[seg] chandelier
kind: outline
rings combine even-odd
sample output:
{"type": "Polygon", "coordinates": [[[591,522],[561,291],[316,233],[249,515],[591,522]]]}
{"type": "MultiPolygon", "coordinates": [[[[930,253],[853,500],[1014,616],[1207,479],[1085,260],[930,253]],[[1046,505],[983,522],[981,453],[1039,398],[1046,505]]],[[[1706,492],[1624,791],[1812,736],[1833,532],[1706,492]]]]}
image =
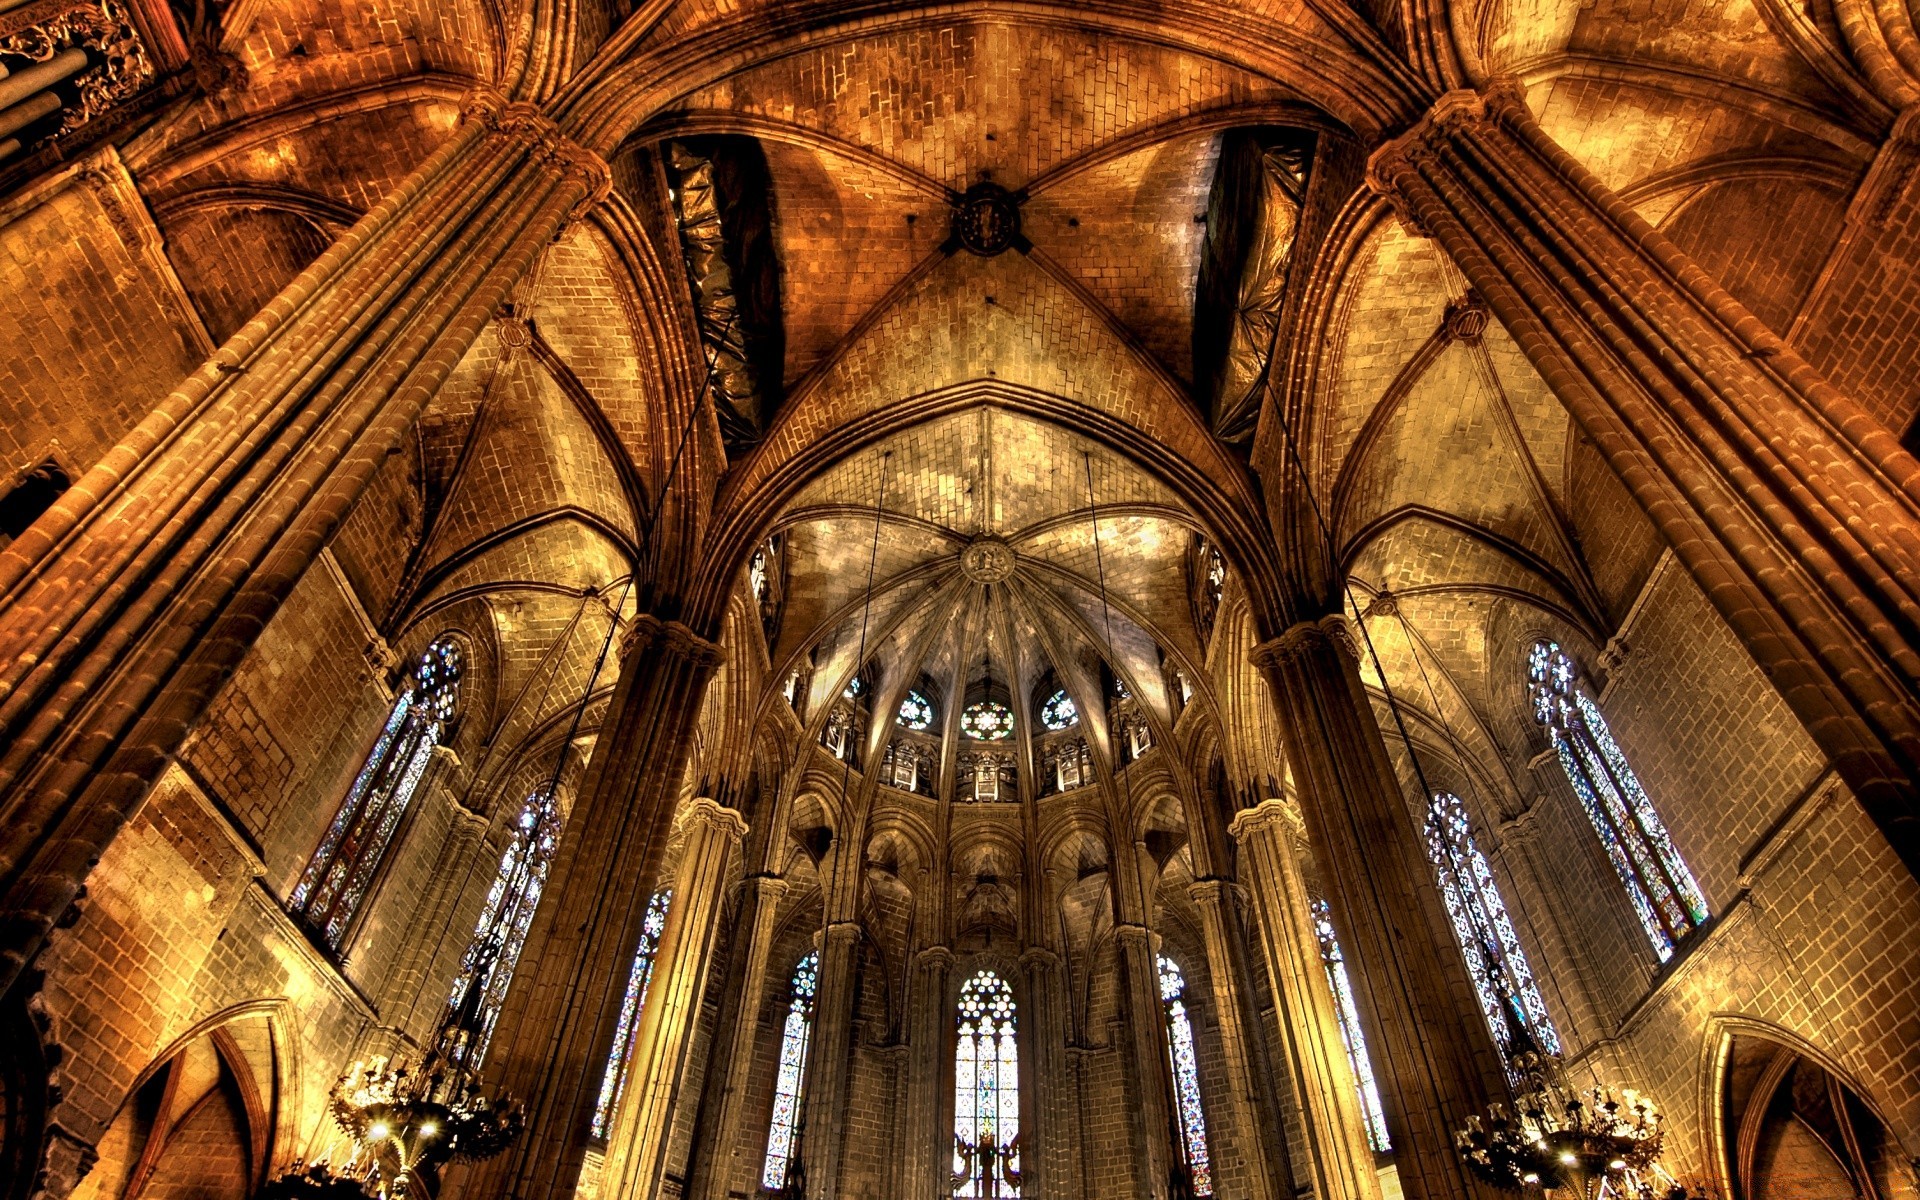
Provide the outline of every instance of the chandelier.
{"type": "MultiPolygon", "coordinates": [[[[320,1162],[271,1182],[263,1195],[280,1200],[299,1200],[370,1195],[385,1200],[403,1200],[417,1190],[429,1195],[438,1170],[450,1160],[480,1161],[500,1153],[522,1129],[524,1118],[520,1103],[508,1095],[490,1099],[482,1093],[469,1051],[484,1031],[483,987],[470,987],[461,1004],[447,1013],[417,1069],[383,1055],[352,1063],[332,1088],[328,1105],[338,1125],[354,1143],[351,1156],[341,1168],[320,1162]]],[[[474,972],[475,979],[485,977],[484,966],[474,972]]]]}
{"type": "Polygon", "coordinates": [[[1512,1108],[1495,1102],[1485,1117],[1473,1116],[1455,1136],[1458,1149],[1470,1170],[1484,1182],[1507,1191],[1571,1189],[1583,1200],[1697,1200],[1657,1162],[1663,1139],[1660,1114],[1651,1099],[1629,1088],[1617,1092],[1599,1085],[1577,1090],[1565,1081],[1558,1058],[1542,1051],[1521,1022],[1509,1013],[1509,1059],[1519,1079],[1512,1108]]]}

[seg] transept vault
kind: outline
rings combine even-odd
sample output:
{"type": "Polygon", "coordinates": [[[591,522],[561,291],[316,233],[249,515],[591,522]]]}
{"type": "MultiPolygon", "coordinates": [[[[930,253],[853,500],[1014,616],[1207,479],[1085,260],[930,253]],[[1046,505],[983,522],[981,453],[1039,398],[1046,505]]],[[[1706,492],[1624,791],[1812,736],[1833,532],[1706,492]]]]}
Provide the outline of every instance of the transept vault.
{"type": "Polygon", "coordinates": [[[843,3],[839,0],[0,0],[0,1199],[927,1200],[1431,1200],[1579,1190],[1567,1167],[1486,1117],[1551,1083],[1658,1102],[1660,1144],[1612,1142],[1589,1163],[1619,1200],[1903,1200],[1920,1181],[1920,44],[1912,0],[1564,0],[843,3]]]}

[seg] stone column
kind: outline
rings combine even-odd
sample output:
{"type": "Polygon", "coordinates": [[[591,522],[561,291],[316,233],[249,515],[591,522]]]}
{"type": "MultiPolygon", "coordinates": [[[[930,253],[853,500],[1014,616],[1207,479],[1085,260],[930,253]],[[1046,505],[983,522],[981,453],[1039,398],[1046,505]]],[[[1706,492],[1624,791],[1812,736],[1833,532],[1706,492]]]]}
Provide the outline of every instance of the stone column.
{"type": "Polygon", "coordinates": [[[1146,1195],[1156,1200],[1166,1200],[1176,1134],[1170,1104],[1169,1062],[1159,990],[1155,938],[1140,924],[1118,924],[1114,931],[1117,963],[1123,993],[1129,1045],[1124,1055],[1136,1099],[1135,1132],[1139,1139],[1146,1195]]]}
{"type": "Polygon", "coordinates": [[[1405,799],[1385,750],[1339,617],[1302,623],[1253,653],[1274,692],[1287,758],[1300,792],[1307,827],[1319,856],[1342,945],[1355,967],[1356,1000],[1378,1080],[1404,1192],[1410,1200],[1494,1194],[1466,1171],[1454,1150],[1452,1133],[1506,1090],[1499,1058],[1477,1003],[1405,799]]]}
{"type": "Polygon", "coordinates": [[[710,1200],[725,1200],[735,1181],[741,1178],[742,1138],[746,1120],[746,1104],[769,973],[771,945],[780,903],[788,889],[787,880],[773,876],[754,876],[743,882],[738,945],[730,971],[734,1001],[723,1051],[725,1064],[712,1140],[697,1150],[696,1185],[691,1194],[710,1200]]]}
{"type": "Polygon", "coordinates": [[[861,932],[857,922],[835,921],[827,927],[822,948],[814,1022],[804,1089],[804,1149],[809,1195],[835,1197],[844,1123],[843,1119],[852,1051],[852,1021],[855,998],[855,958],[861,932]]]}
{"type": "Polygon", "coordinates": [[[722,656],[718,649],[679,624],[640,613],[629,627],[618,681],[498,1024],[485,1068],[489,1089],[514,1095],[526,1106],[527,1128],[504,1154],[480,1165],[449,1170],[446,1195],[493,1199],[559,1200],[572,1197],[589,1144],[599,1085],[613,1044],[628,974],[640,940],[647,900],[655,889],[704,690],[722,656]]]}
{"type": "Polygon", "coordinates": [[[1291,1200],[1293,1189],[1292,1173],[1261,1037],[1261,1023],[1247,972],[1244,934],[1232,885],[1223,879],[1205,879],[1192,883],[1188,890],[1201,919],[1212,996],[1226,1068],[1229,1095],[1223,1108],[1233,1131],[1233,1139],[1247,1157],[1249,1169],[1248,1194],[1254,1200],[1291,1200]]]}
{"type": "Polygon", "coordinates": [[[739,814],[706,797],[694,798],[680,819],[684,835],[672,899],[628,1062],[626,1101],[615,1116],[600,1192],[608,1200],[649,1200],[659,1185],[689,1047],[699,1019],[730,856],[748,828],[739,814]]]}
{"type": "Polygon", "coordinates": [[[1295,1100],[1304,1125],[1313,1193],[1318,1200],[1379,1200],[1378,1176],[1336,1010],[1311,916],[1309,896],[1293,839],[1304,836],[1296,809],[1276,797],[1237,814],[1228,830],[1240,845],[1240,870],[1255,904],[1259,934],[1295,1100]]]}
{"type": "Polygon", "coordinates": [[[1415,127],[1374,154],[1368,176],[1414,230],[1437,239],[1595,443],[1912,871],[1920,875],[1920,466],[1899,447],[1895,434],[1825,382],[1801,357],[1544,134],[1528,110],[1519,84],[1504,80],[1485,92],[1448,92],[1415,127]]]}
{"type": "Polygon", "coordinates": [[[931,946],[916,954],[909,1017],[910,1057],[908,1061],[908,1133],[911,1170],[907,1200],[930,1200],[949,1195],[953,1138],[951,1127],[944,1121],[943,1084],[946,1078],[946,1031],[950,1022],[948,986],[955,955],[945,946],[931,946]]]}
{"type": "Polygon", "coordinates": [[[0,824],[0,992],[8,988],[201,714],[510,289],[573,214],[609,185],[607,167],[531,107],[490,99],[469,102],[466,120],[434,154],[306,269],[0,555],[0,824]]]}
{"type": "Polygon", "coordinates": [[[1061,958],[1054,950],[1036,946],[1023,950],[1020,960],[1026,978],[1027,1010],[1022,1017],[1022,1037],[1034,1069],[1032,1120],[1023,1145],[1023,1171],[1036,1180],[1038,1186],[1025,1192],[1043,1198],[1067,1196],[1076,1180],[1071,1150],[1075,1124],[1067,1115],[1066,1002],[1061,990],[1061,958]]]}

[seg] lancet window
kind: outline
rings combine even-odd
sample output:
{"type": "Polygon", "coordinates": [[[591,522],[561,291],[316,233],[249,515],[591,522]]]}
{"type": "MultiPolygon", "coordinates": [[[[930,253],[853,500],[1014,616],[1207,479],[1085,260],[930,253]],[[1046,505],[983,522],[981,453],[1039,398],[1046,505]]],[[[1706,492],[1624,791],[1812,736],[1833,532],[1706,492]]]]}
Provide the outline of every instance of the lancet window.
{"type": "Polygon", "coordinates": [[[671,889],[661,889],[651,896],[644,914],[641,935],[629,974],[612,1049],[604,1071],[591,1129],[593,1138],[604,1140],[608,1135],[626,1085],[630,1054],[671,901],[671,889]]]}
{"type": "Polygon", "coordinates": [[[1559,761],[1630,898],[1657,956],[1663,961],[1671,957],[1675,945],[1710,915],[1705,898],[1594,702],[1587,695],[1574,662],[1557,644],[1543,641],[1534,645],[1529,660],[1529,688],[1536,718],[1547,730],[1559,761]]]}
{"type": "Polygon", "coordinates": [[[1316,897],[1310,902],[1322,959],[1334,998],[1336,1018],[1355,1079],[1359,1102],[1370,1145],[1375,1152],[1384,1153],[1392,1149],[1384,1112],[1360,1022],[1349,975],[1331,918],[1330,907],[1324,899],[1316,897]]]}
{"type": "Polygon", "coordinates": [[[379,869],[400,822],[431,760],[431,755],[457,715],[463,666],[461,646],[454,638],[442,636],[425,650],[367,759],[292,893],[290,909],[332,948],[339,949],[379,869]]]}
{"type": "Polygon", "coordinates": [[[1020,1196],[1019,1094],[1015,999],[1010,985],[992,970],[982,970],[966,980],[957,1005],[958,1028],[955,1081],[955,1140],[952,1196],[979,1200],[998,1200],[1020,1196]]]}
{"type": "Polygon", "coordinates": [[[493,884],[449,997],[448,1006],[456,1033],[465,1042],[449,1048],[458,1059],[476,1068],[483,1060],[545,884],[563,823],[556,802],[546,787],[529,796],[515,820],[493,884]]]}
{"type": "Polygon", "coordinates": [[[1462,946],[1485,1015],[1496,1039],[1512,1054],[1508,1029],[1509,1014],[1520,1022],[1541,1049],[1557,1055],[1560,1051],[1559,1041],[1486,859],[1473,837],[1469,817],[1460,798],[1447,792],[1434,794],[1424,823],[1427,846],[1453,927],[1462,946]]]}
{"type": "Polygon", "coordinates": [[[1160,993],[1166,1022],[1176,1111],[1183,1159],[1191,1186],[1191,1195],[1198,1197],[1213,1195],[1212,1174],[1204,1113],[1200,1093],[1197,1056],[1192,1024],[1186,1005],[1184,977],[1176,963],[1162,954],[1158,959],[1160,993]]]}
{"type": "Polygon", "coordinates": [[[774,1101],[762,1174],[762,1188],[778,1191],[785,1183],[795,1150],[795,1135],[803,1092],[808,1044],[818,979],[818,953],[809,951],[796,965],[791,981],[791,996],[783,1030],[774,1101]]]}

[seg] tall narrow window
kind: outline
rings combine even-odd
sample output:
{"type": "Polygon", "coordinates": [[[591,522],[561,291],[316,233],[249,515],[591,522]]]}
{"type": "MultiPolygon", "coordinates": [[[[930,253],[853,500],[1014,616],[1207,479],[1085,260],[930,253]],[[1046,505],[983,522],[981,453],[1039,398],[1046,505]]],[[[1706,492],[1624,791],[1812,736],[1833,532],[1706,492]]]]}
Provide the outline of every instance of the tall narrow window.
{"type": "Polygon", "coordinates": [[[967,980],[959,995],[956,1055],[954,1197],[999,1200],[1020,1196],[1019,1104],[1015,998],[1009,984],[992,970],[982,970],[967,980]]]}
{"type": "Polygon", "coordinates": [[[338,950],[392,840],[395,831],[430,761],[431,754],[457,713],[463,663],[460,647],[452,638],[442,637],[428,646],[375,745],[308,864],[292,896],[291,909],[331,947],[338,950]]]}
{"type": "Polygon", "coordinates": [[[1530,691],[1536,719],[1547,729],[1558,758],[1626,890],[1660,960],[1668,960],[1676,943],[1708,918],[1708,907],[1702,893],[1597,708],[1585,693],[1574,661],[1554,643],[1538,642],[1531,651],[1529,666],[1530,691]]]}
{"type": "Polygon", "coordinates": [[[459,1060],[476,1069],[483,1060],[546,881],[560,832],[561,820],[556,802],[545,788],[529,797],[515,821],[509,841],[473,937],[465,953],[448,1002],[449,1012],[457,1016],[456,1026],[472,1040],[451,1050],[459,1060]]]}
{"type": "Polygon", "coordinates": [[[1191,1021],[1185,1003],[1185,984],[1182,972],[1170,958],[1162,954],[1158,959],[1160,993],[1167,1024],[1170,1058],[1183,1157],[1191,1181],[1191,1194],[1197,1197],[1213,1195],[1210,1159],[1203,1108],[1201,1103],[1196,1050],[1191,1021]]]}
{"type": "Polygon", "coordinates": [[[1334,998],[1341,1035],[1355,1078],[1359,1101],[1370,1145],[1379,1154],[1392,1149],[1378,1090],[1360,1023],[1349,976],[1331,919],[1330,907],[1324,899],[1316,897],[1310,902],[1321,954],[1334,998]]]}
{"type": "Polygon", "coordinates": [[[1461,944],[1490,1029],[1511,1058],[1508,1030],[1509,1013],[1520,1020],[1540,1048],[1555,1055],[1561,1051],[1557,1036],[1486,859],[1473,838],[1469,819],[1461,799],[1449,793],[1436,793],[1429,806],[1425,828],[1428,849],[1452,924],[1461,944]]]}
{"type": "Polygon", "coordinates": [[[796,965],[791,982],[791,996],[783,1030],[774,1101],[762,1174],[762,1187],[777,1191],[784,1185],[795,1148],[795,1133],[800,1114],[812,1015],[818,980],[818,953],[810,952],[796,965]]]}
{"type": "Polygon", "coordinates": [[[643,919],[642,932],[630,970],[618,1022],[614,1044],[604,1071],[591,1130],[593,1138],[604,1140],[607,1136],[626,1083],[628,1060],[671,901],[671,889],[660,889],[650,897],[643,919]]]}

